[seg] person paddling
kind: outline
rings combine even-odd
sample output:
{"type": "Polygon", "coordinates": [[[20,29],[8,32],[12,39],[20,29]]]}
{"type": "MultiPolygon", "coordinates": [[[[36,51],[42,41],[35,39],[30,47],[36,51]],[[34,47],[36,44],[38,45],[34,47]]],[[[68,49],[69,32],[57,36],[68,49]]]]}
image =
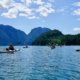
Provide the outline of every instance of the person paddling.
{"type": "Polygon", "coordinates": [[[11,43],[8,48],[5,49],[7,50],[15,50],[15,49],[11,43]]]}

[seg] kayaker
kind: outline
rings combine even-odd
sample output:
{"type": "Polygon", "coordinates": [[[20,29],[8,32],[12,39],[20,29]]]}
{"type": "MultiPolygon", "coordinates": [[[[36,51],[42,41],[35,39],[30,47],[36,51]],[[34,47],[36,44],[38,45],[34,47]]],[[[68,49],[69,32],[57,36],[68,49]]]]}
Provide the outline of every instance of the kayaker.
{"type": "Polygon", "coordinates": [[[8,48],[5,49],[7,50],[15,50],[15,49],[11,43],[8,48]]]}

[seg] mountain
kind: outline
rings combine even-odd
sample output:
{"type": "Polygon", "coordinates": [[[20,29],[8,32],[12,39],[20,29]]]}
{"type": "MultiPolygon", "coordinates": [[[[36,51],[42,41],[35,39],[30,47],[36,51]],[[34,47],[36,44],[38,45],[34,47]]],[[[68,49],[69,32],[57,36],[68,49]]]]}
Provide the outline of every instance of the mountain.
{"type": "Polygon", "coordinates": [[[64,34],[60,31],[55,29],[56,30],[53,30],[46,32],[42,34],[37,38],[36,39],[36,40],[31,43],[34,45],[47,45],[52,43],[52,41],[53,43],[55,38],[57,42],[59,42],[58,38],[59,40],[63,35],[64,34]]]}
{"type": "Polygon", "coordinates": [[[61,31],[57,30],[51,30],[53,31],[46,32],[42,34],[32,42],[32,45],[50,45],[54,44],[63,45],[80,45],[80,34],[73,35],[67,34],[69,35],[64,35],[61,31]]]}
{"type": "Polygon", "coordinates": [[[2,25],[1,23],[0,28],[0,45],[7,45],[11,43],[13,43],[15,45],[20,45],[24,44],[26,39],[27,39],[27,35],[22,31],[14,28],[12,26],[6,25],[2,25]]]}
{"type": "Polygon", "coordinates": [[[23,31],[16,29],[13,27],[8,25],[4,25],[0,24],[0,45],[9,45],[11,43],[15,45],[22,45],[26,44],[39,45],[50,45],[54,43],[54,44],[65,45],[63,44],[68,45],[80,45],[80,34],[73,35],[67,34],[69,35],[64,35],[61,31],[54,29],[56,30],[51,30],[47,28],[43,28],[39,27],[32,29],[30,33],[28,35],[23,32],[23,31]]]}
{"type": "Polygon", "coordinates": [[[51,30],[47,28],[38,27],[33,29],[32,29],[30,33],[28,34],[27,41],[28,44],[32,44],[33,41],[43,33],[50,31],[51,31],[51,30]]]}
{"type": "Polygon", "coordinates": [[[42,28],[40,27],[32,29],[30,33],[28,35],[23,32],[23,31],[16,29],[13,27],[9,25],[6,25],[0,24],[0,45],[7,45],[11,43],[13,43],[15,45],[19,45],[28,44],[32,44],[33,41],[43,33],[46,32],[50,31],[50,29],[46,28],[42,28]]]}

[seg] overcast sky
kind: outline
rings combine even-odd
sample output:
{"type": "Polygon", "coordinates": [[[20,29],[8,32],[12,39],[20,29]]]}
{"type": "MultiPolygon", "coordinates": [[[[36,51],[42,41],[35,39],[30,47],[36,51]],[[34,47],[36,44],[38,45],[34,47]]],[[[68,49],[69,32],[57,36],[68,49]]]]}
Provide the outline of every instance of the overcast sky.
{"type": "Polygon", "coordinates": [[[58,29],[62,31],[62,32],[66,34],[71,33],[75,34],[76,33],[80,33],[80,0],[0,0],[0,24],[10,25],[13,26],[18,29],[25,31],[27,33],[29,33],[31,29],[37,27],[41,26],[42,27],[46,27],[52,29],[58,29]]]}

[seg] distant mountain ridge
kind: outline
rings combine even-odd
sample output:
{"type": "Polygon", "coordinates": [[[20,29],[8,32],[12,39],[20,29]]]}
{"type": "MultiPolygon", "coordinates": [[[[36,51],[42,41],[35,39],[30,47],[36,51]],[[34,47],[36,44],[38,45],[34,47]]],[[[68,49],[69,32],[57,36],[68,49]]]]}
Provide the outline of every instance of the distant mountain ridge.
{"type": "Polygon", "coordinates": [[[46,32],[42,34],[37,38],[36,39],[36,40],[32,42],[32,45],[49,45],[50,46],[54,44],[55,45],[80,45],[80,34],[73,35],[69,34],[68,35],[64,35],[61,31],[54,29],[54,30],[47,32],[46,32]]]}
{"type": "Polygon", "coordinates": [[[22,31],[14,28],[12,26],[6,25],[2,25],[1,23],[0,28],[0,45],[8,45],[9,43],[13,43],[15,45],[20,45],[24,44],[26,39],[27,39],[27,35],[22,31]]]}
{"type": "Polygon", "coordinates": [[[30,33],[28,34],[27,41],[28,44],[32,44],[33,41],[43,33],[50,31],[52,30],[48,28],[43,27],[45,28],[39,27],[32,29],[30,33]]]}
{"type": "Polygon", "coordinates": [[[30,33],[28,34],[27,34],[24,32],[20,30],[16,29],[13,27],[9,25],[6,25],[0,24],[0,45],[9,45],[11,43],[15,45],[23,45],[30,44],[31,45],[33,41],[43,33],[50,31],[50,29],[46,28],[39,27],[32,29],[30,33]]]}
{"type": "Polygon", "coordinates": [[[67,35],[64,35],[61,31],[57,30],[56,29],[52,30],[48,28],[37,27],[37,28],[32,29],[30,33],[28,34],[27,34],[24,32],[20,30],[16,29],[13,27],[9,25],[4,25],[0,24],[0,45],[9,45],[11,43],[14,45],[27,45],[25,44],[34,45],[46,45],[54,43],[57,44],[62,45],[66,44],[64,45],[80,45],[80,34],[74,35],[69,35],[71,34],[67,35]]]}

